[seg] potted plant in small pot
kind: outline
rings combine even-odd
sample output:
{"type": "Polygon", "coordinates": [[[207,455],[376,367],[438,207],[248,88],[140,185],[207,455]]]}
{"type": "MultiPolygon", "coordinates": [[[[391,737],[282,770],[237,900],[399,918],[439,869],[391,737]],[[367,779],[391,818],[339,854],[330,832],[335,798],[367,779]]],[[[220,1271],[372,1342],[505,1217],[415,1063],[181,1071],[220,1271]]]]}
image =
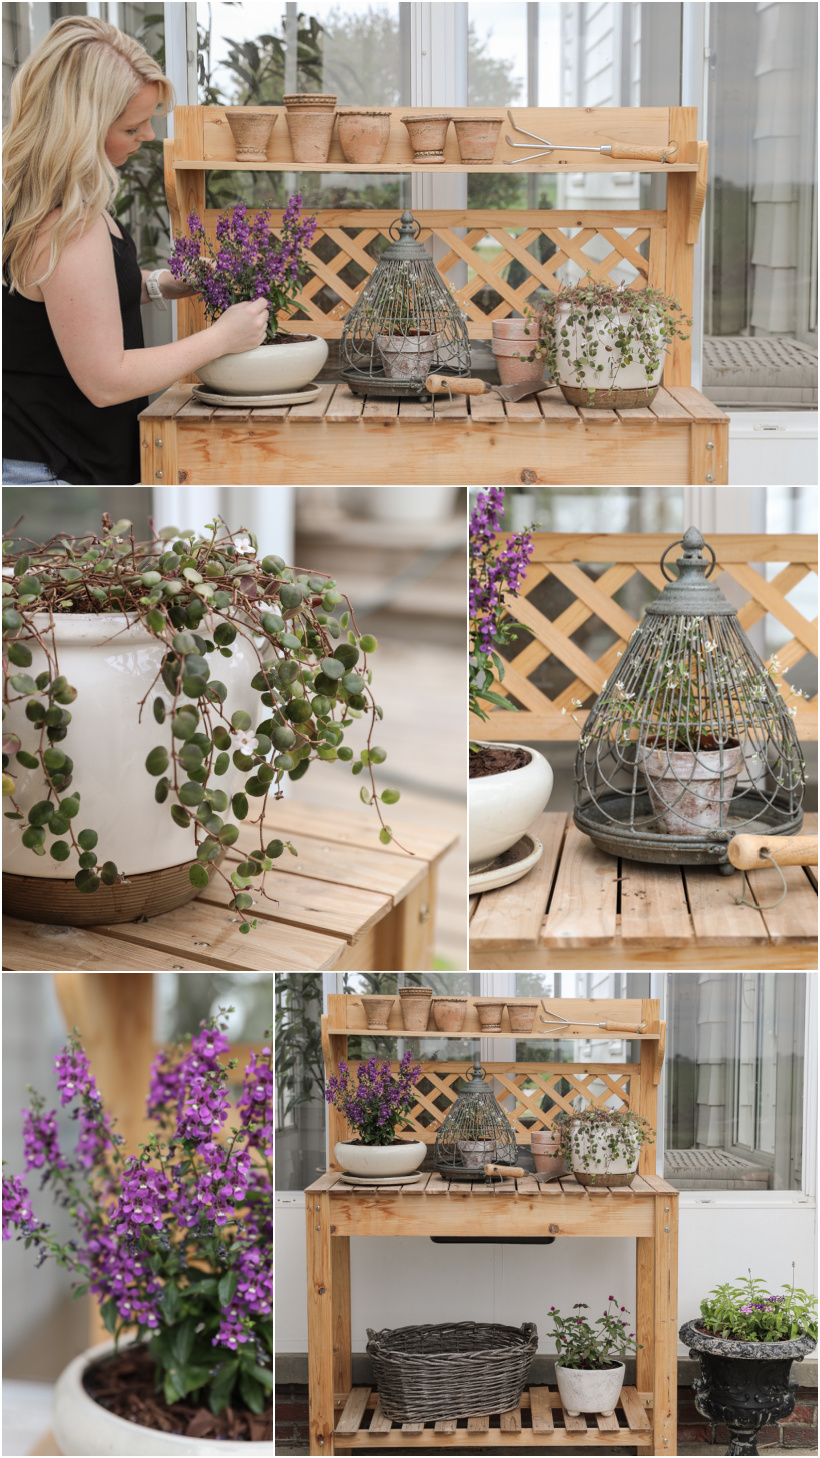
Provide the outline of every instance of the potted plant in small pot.
{"type": "Polygon", "coordinates": [[[732,1438],[727,1453],[757,1455],[757,1435],[762,1427],[780,1422],[794,1410],[797,1385],[789,1380],[792,1361],[801,1361],[817,1344],[817,1298],[801,1289],[784,1284],[786,1295],[772,1296],[760,1279],[753,1279],[749,1269],[748,1277],[716,1287],[701,1303],[701,1316],[680,1327],[679,1338],[690,1350],[690,1356],[700,1359],[701,1373],[693,1382],[696,1409],[711,1421],[727,1425],[732,1438]]]}
{"type": "MultiPolygon", "coordinates": [[[[230,532],[218,518],[201,533],[165,527],[148,542],[136,543],[131,523],[104,516],[101,535],[65,536],[6,552],[3,585],[3,691],[4,899],[7,912],[25,918],[73,925],[130,921],[181,906],[220,875],[231,895],[229,912],[248,912],[256,894],[269,898],[264,879],[290,844],[264,833],[268,801],[276,803],[285,776],[298,780],[318,758],[370,773],[370,787],[359,792],[381,812],[371,772],[386,756],[370,739],[357,758],[344,740],[357,719],[369,712],[371,733],[380,714],[372,698],[368,660],[377,640],[355,633],[355,619],[333,579],[289,568],[276,554],[260,558],[251,532],[230,532]],[[250,818],[259,831],[243,858],[235,859],[242,823],[250,818]]],[[[384,790],[381,802],[394,804],[399,792],[384,790]]],[[[243,916],[242,932],[256,925],[243,916]]]]}
{"type": "Polygon", "coordinates": [[[355,1083],[347,1063],[339,1061],[340,1073],[329,1078],[324,1098],[343,1112],[349,1124],[357,1131],[358,1137],[335,1143],[333,1156],[344,1171],[358,1178],[388,1178],[413,1173],[422,1163],[428,1150],[424,1141],[403,1139],[396,1136],[396,1128],[405,1126],[414,1101],[413,1088],[421,1075],[421,1066],[413,1063],[413,1055],[409,1051],[402,1057],[395,1080],[388,1061],[378,1062],[375,1057],[358,1065],[355,1083]]]}
{"type": "MultiPolygon", "coordinates": [[[[496,649],[514,639],[517,625],[506,616],[505,593],[517,593],[533,551],[531,533],[525,530],[508,538],[504,548],[496,540],[504,505],[504,488],[492,488],[479,494],[470,521],[470,599],[469,713],[486,722],[485,703],[512,711],[516,707],[491,687],[494,678],[503,681],[504,664],[496,649]]],[[[500,745],[471,740],[469,748],[469,811],[471,871],[479,870],[514,845],[544,808],[552,790],[553,776],[549,763],[539,752],[511,742],[500,745]]]]}
{"type": "Polygon", "coordinates": [[[375,341],[387,378],[408,381],[426,377],[433,369],[438,349],[438,336],[418,294],[415,275],[405,263],[400,263],[397,271],[390,279],[382,295],[372,301],[373,316],[379,321],[375,341]]]}
{"type": "Polygon", "coordinates": [[[560,1148],[568,1170],[572,1171],[577,1182],[602,1188],[624,1187],[631,1184],[636,1172],[641,1149],[645,1143],[655,1142],[654,1130],[646,1119],[631,1110],[617,1110],[591,1105],[570,1115],[562,1110],[556,1117],[553,1128],[560,1133],[560,1148]]]}
{"type": "Polygon", "coordinates": [[[557,1353],[555,1372],[562,1404],[567,1415],[575,1417],[582,1413],[599,1413],[607,1417],[613,1413],[622,1389],[625,1373],[624,1357],[638,1348],[634,1332],[627,1332],[626,1308],[618,1305],[616,1298],[611,1294],[603,1315],[592,1325],[584,1314],[589,1309],[587,1303],[577,1301],[572,1310],[583,1314],[564,1318],[553,1305],[550,1310],[557,1353]]]}
{"type": "Polygon", "coordinates": [[[202,299],[208,320],[213,323],[231,305],[264,297],[270,304],[266,338],[256,349],[221,356],[196,370],[207,390],[230,397],[289,393],[303,388],[320,372],[328,356],[327,342],[318,336],[285,331],[279,327],[279,316],[291,313],[307,270],[305,255],[316,231],[316,217],[301,217],[302,195],[293,194],[283,214],[281,228],[271,226],[269,208],[260,209],[249,222],[244,202],[221,214],[216,225],[216,248],[207,236],[202,221],[194,210],[188,216],[188,235],[176,238],[168,263],[170,273],[191,285],[202,299]]]}
{"type": "Polygon", "coordinates": [[[55,1386],[53,1428],[60,1451],[67,1454],[209,1455],[217,1451],[257,1456],[270,1451],[272,1439],[272,1075],[270,1046],[250,1055],[240,1101],[231,1115],[226,1083],[237,1061],[219,1062],[230,1050],[220,1008],[186,1049],[182,1042],[158,1055],[152,1069],[148,1114],[160,1128],[129,1158],[99,1095],[76,1029],[56,1062],[61,1105],[73,1104],[80,1131],[76,1154],[67,1159],[58,1144],[57,1116],[33,1090],[23,1126],[26,1169],[43,1169],[76,1226],[76,1239],[61,1246],[34,1215],[23,1178],[3,1175],[3,1240],[15,1234],[39,1252],[38,1266],[50,1255],[81,1278],[75,1294],[92,1291],[113,1341],[88,1350],[69,1364],[55,1386]]]}
{"type": "Polygon", "coordinates": [[[533,316],[540,328],[539,351],[568,403],[593,408],[632,408],[648,406],[660,387],[668,342],[675,337],[688,338],[686,330],[692,323],[675,300],[649,286],[639,289],[588,276],[582,281],[547,298],[533,316]]]}

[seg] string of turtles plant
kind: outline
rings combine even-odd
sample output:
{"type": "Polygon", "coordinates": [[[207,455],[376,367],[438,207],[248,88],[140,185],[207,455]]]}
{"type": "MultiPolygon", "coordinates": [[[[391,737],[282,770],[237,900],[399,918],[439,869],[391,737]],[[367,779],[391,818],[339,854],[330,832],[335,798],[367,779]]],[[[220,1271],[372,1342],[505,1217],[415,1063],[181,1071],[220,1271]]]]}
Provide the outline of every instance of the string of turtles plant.
{"type": "MultiPolygon", "coordinates": [[[[174,826],[195,829],[196,859],[188,871],[192,885],[202,889],[209,883],[208,865],[238,840],[253,801],[259,801],[259,843],[232,871],[215,868],[232,890],[231,909],[246,913],[254,902],[248,888],[269,900],[264,879],[284,850],[298,854],[290,841],[264,838],[268,798],[279,799],[284,775],[298,781],[316,760],[349,764],[352,773],[369,778],[359,797],[376,810],[383,844],[394,839],[380,807],[398,802],[399,790],[377,790],[372,768],[384,762],[387,753],[371,741],[382,711],[373,696],[368,658],[377,648],[376,638],[358,631],[350,603],[330,575],[288,567],[279,555],[258,556],[257,540],[246,528],[232,533],[219,517],[206,525],[204,535],[168,526],[139,544],[129,521],[112,522],[106,513],[101,534],[76,538],[62,534],[41,545],[24,543],[20,552],[4,539],[3,616],[3,704],[24,702],[31,740],[3,731],[3,794],[12,805],[5,818],[26,823],[21,841],[33,854],[67,862],[76,856],[75,886],[86,894],[122,881],[123,875],[98,846],[98,831],[82,823],[82,788],[74,783],[70,753],[71,710],[78,691],[59,670],[54,623],[65,613],[125,614],[132,624],[139,621],[164,649],[157,676],[139,706],[139,720],[150,710],[163,736],[144,761],[157,803],[167,804],[174,826]],[[253,647],[252,683],[265,713],[258,725],[245,709],[226,715],[227,686],[211,671],[218,657],[230,658],[239,634],[253,647]],[[15,799],[17,769],[42,773],[43,795],[24,815],[15,799]],[[357,754],[344,741],[355,720],[368,719],[367,745],[357,754]],[[246,775],[242,789],[229,798],[218,782],[232,764],[246,775]],[[45,655],[47,667],[32,678],[33,648],[45,655]]],[[[245,918],[239,928],[245,934],[258,923],[245,918]]]]}

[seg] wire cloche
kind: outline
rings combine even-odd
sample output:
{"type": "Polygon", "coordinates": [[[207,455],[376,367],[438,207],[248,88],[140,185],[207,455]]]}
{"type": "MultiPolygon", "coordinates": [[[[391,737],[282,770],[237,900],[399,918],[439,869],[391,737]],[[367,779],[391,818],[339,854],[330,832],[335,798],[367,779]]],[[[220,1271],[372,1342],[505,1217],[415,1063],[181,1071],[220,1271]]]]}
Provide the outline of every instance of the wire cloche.
{"type": "Polygon", "coordinates": [[[512,1126],[489,1086],[484,1082],[484,1072],[479,1063],[475,1063],[467,1075],[468,1085],[458,1096],[439,1128],[435,1145],[435,1168],[449,1178],[475,1178],[482,1174],[485,1163],[515,1164],[517,1155],[516,1141],[512,1126]]]}
{"type": "Polygon", "coordinates": [[[408,209],[388,228],[391,239],[357,301],[344,321],[340,345],[340,376],[355,393],[401,398],[425,395],[425,380],[431,373],[470,375],[470,345],[464,316],[426,249],[418,240],[422,228],[408,209]]]}
{"type": "Polygon", "coordinates": [[[574,820],[601,851],[635,860],[680,865],[713,865],[731,875],[726,846],[740,832],[789,835],[801,830],[805,766],[793,721],[795,712],[780,691],[774,664],[767,670],[738,623],[737,610],[710,580],[716,556],[694,527],[683,536],[678,579],[671,576],[663,554],[660,565],[667,584],[632,635],[624,655],[594,705],[583,728],[575,761],[574,820]]]}

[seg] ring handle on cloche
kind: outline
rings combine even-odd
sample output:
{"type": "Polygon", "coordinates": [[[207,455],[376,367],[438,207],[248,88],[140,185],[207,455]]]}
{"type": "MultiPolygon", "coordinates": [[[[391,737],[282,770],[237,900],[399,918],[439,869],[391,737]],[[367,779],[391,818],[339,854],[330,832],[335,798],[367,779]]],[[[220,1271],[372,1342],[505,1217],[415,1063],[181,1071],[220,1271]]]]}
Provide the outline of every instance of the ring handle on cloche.
{"type": "Polygon", "coordinates": [[[690,528],[684,537],[668,545],[660,560],[660,567],[662,574],[667,581],[671,582],[676,580],[665,567],[665,558],[672,549],[678,545],[683,545],[685,553],[704,548],[709,554],[712,559],[708,569],[704,574],[707,579],[712,575],[716,565],[716,557],[712,548],[695,529],[690,528]]]}
{"type": "Polygon", "coordinates": [[[398,241],[400,237],[418,239],[421,231],[421,225],[409,210],[405,208],[400,219],[396,219],[389,225],[388,234],[393,241],[398,241]],[[399,229],[395,234],[394,229],[399,229]]]}

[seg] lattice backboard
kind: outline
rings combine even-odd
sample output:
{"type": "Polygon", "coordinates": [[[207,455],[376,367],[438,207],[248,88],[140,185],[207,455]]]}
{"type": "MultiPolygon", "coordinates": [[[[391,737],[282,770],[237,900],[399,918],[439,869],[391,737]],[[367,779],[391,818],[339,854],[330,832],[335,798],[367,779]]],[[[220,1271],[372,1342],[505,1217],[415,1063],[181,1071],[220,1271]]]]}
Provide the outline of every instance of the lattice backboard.
{"type": "MultiPolygon", "coordinates": [[[[522,707],[520,712],[492,711],[488,721],[471,720],[471,734],[492,741],[575,740],[582,731],[570,717],[575,699],[583,702],[600,693],[639,623],[613,597],[637,572],[660,591],[666,585],[658,564],[670,541],[669,534],[621,535],[575,535],[536,533],[534,537],[534,553],[520,594],[505,600],[510,617],[524,624],[534,639],[507,664],[503,683],[493,683],[493,690],[513,697],[522,707]],[[530,593],[551,574],[574,597],[572,603],[551,622],[529,599],[530,593]],[[617,634],[617,640],[595,661],[572,638],[594,615],[617,634]],[[553,655],[571,672],[572,681],[551,699],[530,677],[553,655]],[[581,563],[610,564],[594,582],[582,568],[581,563]]],[[[738,621],[746,633],[769,612],[792,636],[776,655],[786,675],[806,654],[817,656],[817,619],[810,621],[787,600],[788,594],[811,573],[817,574],[817,538],[807,535],[766,536],[717,534],[707,537],[718,559],[712,581],[725,588],[727,577],[749,596],[738,612],[738,621]],[[786,563],[771,581],[767,581],[750,563],[786,563]]],[[[797,710],[795,721],[798,736],[805,741],[817,740],[817,696],[807,699],[790,698],[784,686],[784,697],[797,710]]],[[[584,726],[587,710],[574,710],[578,726],[584,726]]],[[[667,560],[675,562],[674,550],[667,560]]]]}
{"type": "MultiPolygon", "coordinates": [[[[518,1143],[529,1144],[532,1129],[549,1128],[560,1111],[575,1112],[574,1100],[581,1094],[584,1106],[638,1109],[639,1065],[597,1064],[552,1064],[519,1062],[512,1065],[508,1063],[482,1063],[488,1085],[495,1080],[494,1092],[511,1123],[518,1143]],[[553,1103],[547,1111],[539,1107],[546,1094],[553,1103]],[[530,1116],[537,1122],[531,1126],[522,1125],[520,1118],[530,1116]],[[505,1106],[511,1096],[515,1101],[511,1107],[505,1106]]],[[[464,1079],[472,1064],[468,1062],[427,1062],[420,1060],[423,1073],[414,1091],[415,1102],[409,1114],[409,1123],[401,1132],[403,1137],[413,1137],[432,1144],[442,1122],[459,1095],[458,1082],[464,1079]]],[[[354,1079],[357,1075],[360,1060],[347,1063],[354,1079]]],[[[392,1074],[398,1075],[399,1063],[393,1060],[390,1065],[392,1074]]]]}

